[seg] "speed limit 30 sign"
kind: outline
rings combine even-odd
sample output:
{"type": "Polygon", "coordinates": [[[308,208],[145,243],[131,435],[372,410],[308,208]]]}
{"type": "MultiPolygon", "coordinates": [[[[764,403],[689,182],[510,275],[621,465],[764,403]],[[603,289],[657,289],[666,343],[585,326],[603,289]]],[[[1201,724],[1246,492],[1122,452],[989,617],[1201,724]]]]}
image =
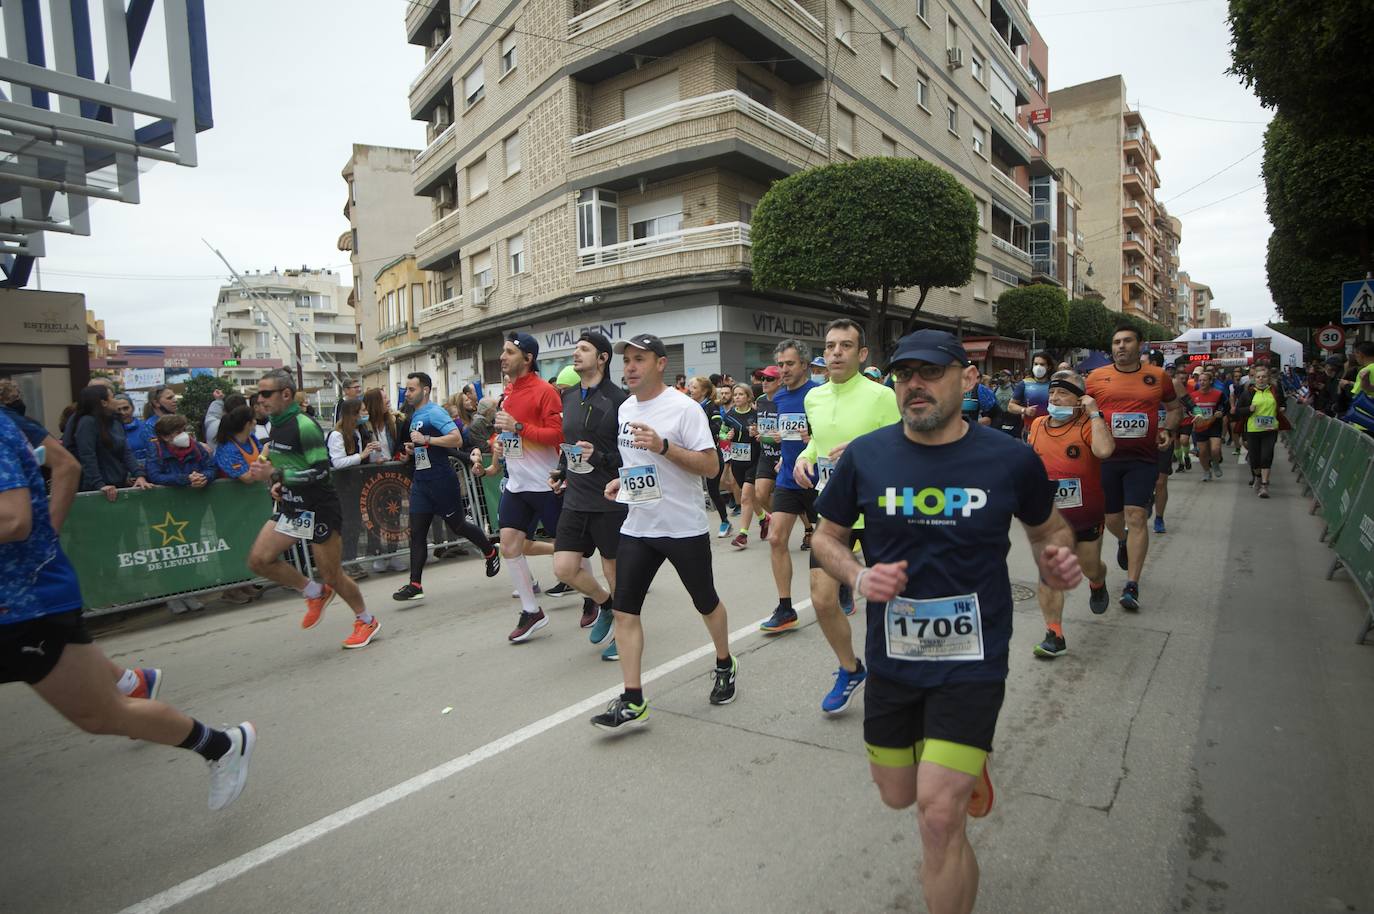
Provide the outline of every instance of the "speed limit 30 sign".
{"type": "Polygon", "coordinates": [[[1345,343],[1345,332],[1341,327],[1333,324],[1328,324],[1317,331],[1315,338],[1318,346],[1326,350],[1331,351],[1342,349],[1345,343]]]}

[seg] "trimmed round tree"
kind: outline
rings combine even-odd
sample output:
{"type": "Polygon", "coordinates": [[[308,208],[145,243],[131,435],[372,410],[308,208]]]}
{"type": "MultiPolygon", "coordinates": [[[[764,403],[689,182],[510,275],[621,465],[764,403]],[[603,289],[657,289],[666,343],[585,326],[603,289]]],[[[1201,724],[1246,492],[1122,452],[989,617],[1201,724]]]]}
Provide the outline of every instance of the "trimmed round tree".
{"type": "Polygon", "coordinates": [[[1069,304],[1065,291],[1059,286],[1048,284],[1034,284],[1005,290],[998,298],[997,309],[998,332],[1005,336],[1029,340],[1033,328],[1036,342],[1042,346],[1059,344],[1068,330],[1069,304]]]}
{"type": "Polygon", "coordinates": [[[1330,322],[1339,323],[1341,282],[1359,277],[1362,273],[1358,258],[1350,254],[1311,253],[1288,231],[1275,228],[1269,239],[1266,264],[1269,288],[1278,312],[1288,324],[1304,327],[1318,327],[1330,322]]]}
{"type": "Polygon", "coordinates": [[[1111,337],[1119,316],[1099,301],[1084,299],[1075,299],[1068,302],[1068,326],[1064,335],[1054,340],[1054,344],[1065,349],[1080,348],[1105,351],[1109,350],[1111,337]]]}
{"type": "Polygon", "coordinates": [[[975,198],[947,171],[919,159],[875,157],[810,169],[777,181],[758,203],[751,228],[753,284],[760,289],[862,293],[867,299],[867,336],[875,353],[886,353],[885,327],[895,291],[914,288],[919,296],[906,323],[906,333],[913,329],[930,288],[964,286],[972,279],[978,230],[975,198]]]}

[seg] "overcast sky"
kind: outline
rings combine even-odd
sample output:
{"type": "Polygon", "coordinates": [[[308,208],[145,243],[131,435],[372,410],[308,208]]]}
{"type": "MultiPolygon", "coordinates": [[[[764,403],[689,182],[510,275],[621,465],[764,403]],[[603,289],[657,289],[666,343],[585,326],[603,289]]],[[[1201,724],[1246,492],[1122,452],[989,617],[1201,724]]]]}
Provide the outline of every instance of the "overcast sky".
{"type": "MultiPolygon", "coordinates": [[[[215,127],[198,138],[199,166],[193,169],[161,164],[141,176],[142,203],[134,206],[100,202],[93,208],[91,237],[48,236],[49,255],[41,261],[43,288],[84,292],[111,337],[125,343],[208,344],[213,303],[225,270],[200,239],[207,238],[241,271],[292,266],[332,267],[348,278],[347,256],[335,246],[347,223],[342,213],[346,192],[340,173],[355,142],[419,148],[424,127],[407,116],[407,88],[422,64],[422,50],[404,42],[405,0],[378,0],[341,4],[318,0],[238,0],[207,4],[215,127]]],[[[1051,89],[1121,73],[1161,152],[1159,196],[1184,223],[1181,264],[1195,279],[1212,286],[1217,307],[1229,310],[1236,324],[1270,319],[1273,308],[1265,282],[1264,253],[1269,230],[1260,183],[1260,152],[1216,177],[1212,175],[1259,147],[1269,114],[1225,70],[1229,62],[1225,0],[1182,0],[1136,4],[1120,0],[1032,0],[1031,14],[1049,45],[1051,89]]]]}

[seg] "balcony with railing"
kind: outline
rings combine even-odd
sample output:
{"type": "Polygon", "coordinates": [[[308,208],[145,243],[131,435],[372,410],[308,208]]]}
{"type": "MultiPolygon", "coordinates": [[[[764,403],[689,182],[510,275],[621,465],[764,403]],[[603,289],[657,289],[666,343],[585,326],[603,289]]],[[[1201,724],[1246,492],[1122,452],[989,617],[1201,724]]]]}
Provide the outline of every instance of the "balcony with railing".
{"type": "Polygon", "coordinates": [[[826,140],[735,89],[686,99],[572,138],[569,177],[575,181],[614,168],[673,154],[675,168],[686,171],[700,166],[703,159],[717,155],[714,151],[694,160],[691,150],[723,140],[743,141],[738,152],[747,156],[749,149],[757,149],[800,167],[827,160],[826,140]]]}
{"type": "Polygon", "coordinates": [[[458,293],[452,297],[442,300],[420,310],[417,316],[417,321],[421,326],[422,330],[426,329],[424,325],[431,323],[446,315],[450,315],[457,311],[461,308],[463,301],[463,293],[458,293]]]}
{"type": "Polygon", "coordinates": [[[1149,255],[1148,239],[1141,233],[1127,231],[1123,237],[1123,249],[1127,251],[1132,251],[1144,255],[1149,255]]]}
{"type": "Polygon", "coordinates": [[[411,167],[412,185],[417,195],[428,195],[436,186],[450,176],[456,166],[458,150],[456,125],[450,124],[438,134],[414,160],[411,167]]]}
{"type": "Polygon", "coordinates": [[[995,249],[1010,255],[1026,264],[1030,264],[1032,260],[1030,253],[1017,246],[1010,241],[994,235],[990,235],[990,242],[995,249]]]}
{"type": "Polygon", "coordinates": [[[415,243],[416,264],[419,269],[428,270],[446,266],[459,252],[460,228],[459,210],[453,210],[423,230],[416,236],[415,243]]]}
{"type": "Polygon", "coordinates": [[[990,170],[997,188],[1009,195],[1012,200],[1027,207],[1032,205],[1031,197],[1028,191],[1016,183],[1014,179],[1007,175],[994,165],[990,170]]]}
{"type": "Polygon", "coordinates": [[[1123,206],[1123,220],[1128,224],[1137,225],[1142,231],[1148,227],[1148,214],[1144,205],[1139,201],[1127,198],[1123,206]]]}
{"type": "Polygon", "coordinates": [[[424,119],[433,105],[436,96],[451,87],[455,56],[451,34],[439,47],[429,52],[425,63],[419,73],[409,86],[410,113],[412,118],[424,119]]]}
{"type": "Polygon", "coordinates": [[[1123,180],[1129,191],[1142,194],[1149,192],[1149,182],[1143,172],[1137,167],[1133,165],[1125,165],[1123,169],[1123,180]]]}
{"type": "Polygon", "coordinates": [[[1011,76],[1018,85],[1018,89],[1025,93],[1028,101],[1034,86],[1034,78],[1027,64],[1022,61],[1017,50],[1010,46],[1006,37],[990,24],[988,36],[995,57],[1007,75],[1011,76]]]}
{"type": "Polygon", "coordinates": [[[826,30],[821,17],[825,16],[823,0],[734,0],[729,4],[711,0],[575,0],[566,29],[572,76],[587,82],[599,82],[637,66],[636,51],[661,57],[710,37],[722,38],[741,48],[748,48],[750,59],[773,59],[777,76],[791,83],[809,82],[825,76],[826,30]]]}
{"type": "Polygon", "coordinates": [[[750,227],[748,223],[735,222],[684,229],[601,247],[579,250],[576,270],[581,271],[678,254],[683,254],[729,248],[738,249],[737,260],[746,267],[749,260],[747,249],[750,245],[750,227]]]}

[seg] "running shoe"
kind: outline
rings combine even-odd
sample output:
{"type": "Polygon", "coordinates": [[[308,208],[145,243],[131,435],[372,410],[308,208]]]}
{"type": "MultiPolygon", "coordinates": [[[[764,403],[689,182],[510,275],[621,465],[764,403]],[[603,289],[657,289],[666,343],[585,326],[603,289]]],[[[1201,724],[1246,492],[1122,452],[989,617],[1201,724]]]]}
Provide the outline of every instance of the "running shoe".
{"type": "Polygon", "coordinates": [[[838,589],[838,597],[840,605],[846,616],[852,616],[856,609],[853,590],[851,586],[846,584],[841,584],[838,589]]]}
{"type": "Polygon", "coordinates": [[[1053,659],[1066,652],[1067,648],[1065,639],[1055,635],[1051,630],[1046,630],[1044,641],[1034,647],[1033,652],[1035,656],[1047,659],[1053,659]]]}
{"type": "Polygon", "coordinates": [[[1268,484],[1261,483],[1259,489],[1259,497],[1263,499],[1268,499],[1270,497],[1268,484]]]}
{"type": "Polygon", "coordinates": [[[499,550],[494,545],[491,553],[485,556],[485,570],[487,578],[495,576],[499,573],[501,566],[501,559],[499,550]]]}
{"type": "Polygon", "coordinates": [[[1119,568],[1124,571],[1128,570],[1127,538],[1123,537],[1118,540],[1117,556],[1116,558],[1119,568]]]}
{"type": "Polygon", "coordinates": [[[794,609],[783,609],[780,605],[768,619],[760,624],[760,632],[774,634],[796,628],[798,624],[798,618],[794,609]]]}
{"type": "Polygon", "coordinates": [[[541,609],[536,613],[529,613],[524,611],[520,613],[516,628],[509,634],[508,639],[511,643],[521,643],[527,640],[536,632],[548,624],[548,619],[541,609]]]}
{"type": "Polygon", "coordinates": [[[645,726],[648,722],[648,713],[647,702],[636,705],[631,703],[622,696],[614,699],[609,703],[605,711],[593,717],[590,722],[594,727],[609,732],[620,732],[645,726]]]}
{"type": "Polygon", "coordinates": [[[598,608],[598,614],[589,634],[589,641],[593,644],[601,644],[610,634],[613,628],[613,611],[608,608],[598,608]]]}
{"type": "Polygon", "coordinates": [[[1155,534],[1166,534],[1167,532],[1164,518],[1160,516],[1154,517],[1153,530],[1155,534]]]}
{"type": "Polygon", "coordinates": [[[365,623],[355,617],[352,634],[342,642],[343,649],[359,649],[367,646],[374,638],[380,629],[380,620],[374,616],[371,623],[365,623]]]}
{"type": "Polygon", "coordinates": [[[731,525],[728,521],[724,521],[719,525],[717,537],[720,538],[725,538],[729,536],[731,529],[731,525]]]}
{"type": "Polygon", "coordinates": [[[811,550],[811,545],[812,531],[806,531],[803,536],[800,547],[802,551],[811,550]]]}
{"type": "Polygon", "coordinates": [[[974,786],[969,802],[968,813],[970,817],[979,818],[987,816],[992,808],[994,800],[994,791],[988,770],[986,760],[980,777],[974,786]]]}
{"type": "Polygon", "coordinates": [[[422,586],[411,582],[398,589],[393,595],[393,600],[399,602],[418,601],[424,599],[424,592],[422,586]]]}
{"type": "Polygon", "coordinates": [[[257,736],[254,725],[250,722],[245,722],[226,731],[231,743],[229,751],[219,759],[208,763],[210,771],[210,783],[209,806],[210,810],[220,810],[234,802],[242,792],[246,783],[249,767],[257,736]]]}
{"type": "Polygon", "coordinates": [[[604,661],[613,662],[619,660],[619,655],[616,643],[613,639],[604,651],[603,651],[600,658],[604,661]]]}
{"type": "Polygon", "coordinates": [[[1124,609],[1133,612],[1138,612],[1140,608],[1138,586],[1134,584],[1128,583],[1124,588],[1119,602],[1124,609]]]}
{"type": "Polygon", "coordinates": [[[156,700],[159,693],[162,681],[162,670],[154,668],[142,668],[133,670],[138,681],[133,691],[129,693],[128,697],[137,699],[156,700]]]}
{"type": "Polygon", "coordinates": [[[768,541],[768,534],[771,524],[771,515],[765,514],[759,521],[759,537],[761,541],[768,541]]]}
{"type": "Polygon", "coordinates": [[[323,590],[318,597],[306,599],[307,609],[300,626],[304,629],[310,629],[316,626],[322,618],[323,612],[336,595],[335,590],[328,585],[323,585],[323,590]]]}
{"type": "MultiPolygon", "coordinates": [[[[540,585],[537,580],[532,580],[532,590],[534,595],[541,595],[541,590],[540,585]]],[[[520,595],[518,591],[512,591],[511,596],[514,599],[518,599],[520,595]]]]}
{"type": "Polygon", "coordinates": [[[748,543],[748,534],[742,531],[732,539],[730,545],[737,550],[741,550],[747,547],[748,543]]]}
{"type": "Polygon", "coordinates": [[[709,700],[712,705],[724,705],[732,702],[736,696],[736,678],[738,666],[737,658],[731,656],[729,669],[721,669],[717,666],[713,671],[713,685],[710,693],[709,700]]]}
{"type": "MultiPolygon", "coordinates": [[[[561,581],[545,593],[549,596],[554,597],[560,597],[573,594],[577,591],[571,586],[561,581]]],[[[536,593],[539,591],[536,588],[536,593]]]]}
{"type": "Polygon", "coordinates": [[[1105,585],[1097,588],[1090,587],[1090,610],[1095,614],[1099,615],[1105,613],[1109,605],[1109,595],[1105,585]]]}
{"type": "Polygon", "coordinates": [[[1212,481],[1212,474],[1210,468],[1204,468],[1204,474],[1202,480],[1203,482],[1207,482],[1212,481]]]}
{"type": "Polygon", "coordinates": [[[591,627],[597,620],[599,612],[599,608],[595,601],[588,597],[584,597],[580,627],[585,629],[591,627]]]}
{"type": "Polygon", "coordinates": [[[867,671],[859,660],[857,670],[851,673],[841,666],[835,673],[835,682],[832,688],[822,700],[821,709],[824,713],[834,715],[841,713],[847,709],[854,695],[863,685],[867,676],[867,671]]]}
{"type": "Polygon", "coordinates": [[[733,517],[739,517],[741,514],[741,506],[737,504],[733,504],[730,510],[730,515],[733,517]]]}
{"type": "Polygon", "coordinates": [[[1185,471],[1190,471],[1192,468],[1192,461],[1190,456],[1185,456],[1184,467],[1185,471]]]}
{"type": "Polygon", "coordinates": [[[1256,481],[1256,477],[1252,474],[1247,484],[1248,486],[1254,488],[1256,481]]]}
{"type": "Polygon", "coordinates": [[[1222,463],[1219,459],[1214,462],[1213,469],[1214,476],[1219,479],[1223,476],[1222,463]]]}

